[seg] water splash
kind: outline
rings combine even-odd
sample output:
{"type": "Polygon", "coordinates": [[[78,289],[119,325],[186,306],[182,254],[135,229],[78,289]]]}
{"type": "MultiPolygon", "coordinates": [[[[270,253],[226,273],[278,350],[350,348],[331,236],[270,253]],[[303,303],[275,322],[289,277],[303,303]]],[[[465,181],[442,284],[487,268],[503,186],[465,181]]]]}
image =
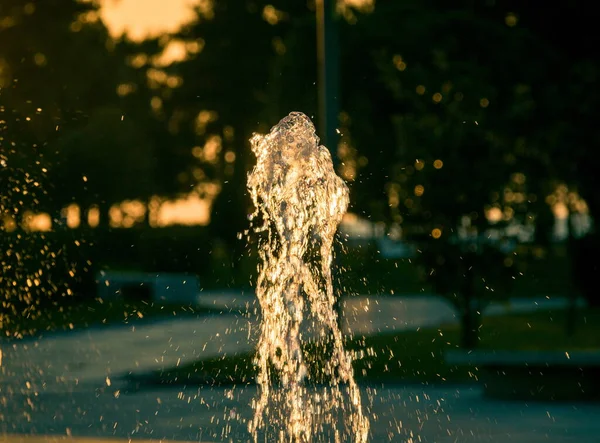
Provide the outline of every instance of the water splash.
{"type": "Polygon", "coordinates": [[[262,313],[261,331],[257,351],[259,393],[253,404],[254,416],[248,427],[256,442],[261,432],[280,441],[309,442],[322,438],[326,441],[347,441],[366,442],[370,424],[362,409],[360,391],[354,379],[351,354],[344,349],[342,334],[338,326],[331,272],[334,236],[349,203],[349,191],[343,180],[335,174],[329,150],[320,145],[313,124],[305,114],[294,112],[283,119],[265,136],[256,135],[251,139],[252,149],[257,158],[257,164],[249,176],[248,185],[256,210],[251,219],[262,219],[262,224],[254,229],[262,234],[259,246],[261,261],[256,290],[262,313]],[[315,385],[325,380],[323,387],[315,385]],[[307,338],[312,333],[312,342],[307,338]]]}

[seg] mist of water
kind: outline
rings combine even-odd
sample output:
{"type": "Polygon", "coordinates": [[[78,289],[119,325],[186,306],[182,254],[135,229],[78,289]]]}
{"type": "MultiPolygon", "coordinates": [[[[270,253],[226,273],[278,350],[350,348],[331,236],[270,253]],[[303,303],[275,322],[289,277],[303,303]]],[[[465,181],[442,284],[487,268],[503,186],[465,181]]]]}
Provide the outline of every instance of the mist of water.
{"type": "Polygon", "coordinates": [[[369,421],[363,412],[360,391],[354,379],[351,354],[343,347],[343,337],[338,325],[332,276],[333,244],[336,231],[348,206],[349,192],[343,180],[336,175],[329,152],[319,141],[313,124],[305,114],[294,112],[283,119],[266,135],[255,135],[250,142],[258,163],[248,177],[248,185],[256,210],[251,218],[261,223],[254,228],[259,234],[259,252],[261,259],[256,289],[262,313],[261,330],[256,357],[259,391],[253,403],[254,415],[249,426],[256,442],[262,434],[280,441],[307,442],[318,440],[366,442],[369,430],[369,421]]]}

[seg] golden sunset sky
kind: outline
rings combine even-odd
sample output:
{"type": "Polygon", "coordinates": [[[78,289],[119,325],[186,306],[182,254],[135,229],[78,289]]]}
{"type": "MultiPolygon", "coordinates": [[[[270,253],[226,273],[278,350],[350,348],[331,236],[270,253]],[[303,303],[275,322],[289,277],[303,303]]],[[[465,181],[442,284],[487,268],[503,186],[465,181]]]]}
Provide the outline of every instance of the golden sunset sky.
{"type": "Polygon", "coordinates": [[[191,21],[194,17],[193,7],[202,0],[100,0],[101,8],[100,13],[104,22],[113,36],[117,37],[126,32],[131,39],[139,41],[147,37],[159,35],[163,33],[176,31],[181,25],[191,21]]]}
{"type": "MultiPolygon", "coordinates": [[[[147,37],[156,36],[164,33],[176,31],[181,25],[192,21],[195,17],[193,10],[194,6],[199,6],[204,11],[211,10],[214,0],[99,0],[101,5],[100,13],[104,22],[113,36],[119,38],[125,31],[132,40],[140,41],[147,37]]],[[[338,6],[343,8],[348,7],[366,11],[372,10],[375,5],[375,0],[338,0],[338,6]]]]}

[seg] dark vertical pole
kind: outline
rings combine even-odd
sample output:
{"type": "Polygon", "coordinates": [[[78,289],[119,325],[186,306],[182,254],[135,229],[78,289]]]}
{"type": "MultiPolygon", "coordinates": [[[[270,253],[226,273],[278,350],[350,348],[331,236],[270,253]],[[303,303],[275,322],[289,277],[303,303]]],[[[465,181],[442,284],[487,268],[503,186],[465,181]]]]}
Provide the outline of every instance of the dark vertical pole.
{"type": "MultiPolygon", "coordinates": [[[[339,106],[339,91],[338,87],[339,57],[337,22],[337,16],[335,8],[336,0],[317,0],[317,47],[318,81],[318,133],[321,138],[321,144],[327,147],[330,151],[334,167],[337,170],[339,160],[337,154],[338,135],[336,130],[338,122],[339,106]]],[[[342,331],[343,302],[340,294],[337,293],[335,306],[338,326],[342,331]]],[[[334,247],[333,279],[337,281],[337,257],[340,249],[335,242],[334,247]]]]}
{"type": "Polygon", "coordinates": [[[337,16],[335,8],[335,0],[317,0],[317,41],[318,71],[318,99],[319,103],[318,116],[319,133],[322,143],[330,150],[335,166],[337,166],[337,148],[338,136],[336,131],[338,122],[339,106],[339,81],[338,77],[339,69],[339,57],[337,23],[337,16]]]}

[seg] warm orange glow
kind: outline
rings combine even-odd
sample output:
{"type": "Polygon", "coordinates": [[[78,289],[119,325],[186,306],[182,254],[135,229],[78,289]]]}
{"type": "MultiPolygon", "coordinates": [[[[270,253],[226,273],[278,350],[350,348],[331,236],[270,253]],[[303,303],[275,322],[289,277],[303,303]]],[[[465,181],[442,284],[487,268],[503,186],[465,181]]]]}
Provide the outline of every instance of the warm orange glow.
{"type": "Polygon", "coordinates": [[[120,209],[118,204],[114,204],[109,210],[109,222],[110,226],[114,228],[123,226],[122,225],[123,219],[123,214],[121,210],[120,209]]]}
{"type": "Polygon", "coordinates": [[[150,102],[151,107],[155,112],[159,112],[161,111],[163,106],[163,102],[161,98],[157,96],[153,96],[150,102]]]}
{"type": "Polygon", "coordinates": [[[552,210],[554,214],[557,219],[567,219],[569,215],[569,210],[566,204],[565,204],[561,202],[556,204],[552,207],[552,210]]]}
{"type": "Polygon", "coordinates": [[[205,18],[210,18],[212,14],[212,1],[206,0],[172,0],[168,1],[160,0],[101,0],[100,16],[113,37],[119,37],[125,33],[134,41],[140,41],[150,37],[155,37],[165,33],[174,33],[183,25],[197,19],[193,8],[197,6],[205,18]]]}
{"type": "Polygon", "coordinates": [[[389,206],[393,208],[397,208],[400,202],[400,187],[397,183],[393,183],[388,186],[388,202],[389,206]]]}
{"type": "Polygon", "coordinates": [[[375,6],[375,0],[338,0],[338,8],[344,9],[349,7],[358,10],[362,12],[372,12],[375,6]]]}
{"type": "Polygon", "coordinates": [[[401,55],[395,55],[393,58],[393,62],[395,66],[399,71],[403,71],[405,70],[407,66],[403,59],[401,55]]]}
{"type": "Polygon", "coordinates": [[[352,181],[356,178],[356,162],[352,159],[348,159],[341,163],[339,170],[340,174],[345,180],[352,181]]]}
{"type": "Polygon", "coordinates": [[[219,153],[221,152],[222,145],[220,136],[211,136],[205,144],[203,151],[205,160],[211,162],[215,162],[219,153]]]}
{"type": "Polygon", "coordinates": [[[286,14],[282,11],[278,10],[272,5],[268,5],[263,8],[262,15],[263,19],[272,25],[276,25],[280,21],[286,18],[286,14]]]}
{"type": "Polygon", "coordinates": [[[66,218],[66,223],[69,228],[74,229],[79,227],[81,221],[80,210],[79,206],[76,204],[72,204],[63,209],[62,213],[64,218],[66,218]]]}
{"type": "Polygon", "coordinates": [[[52,230],[52,220],[49,214],[45,213],[41,213],[37,214],[30,212],[25,212],[23,219],[23,228],[28,231],[46,232],[52,230]]]}
{"type": "Polygon", "coordinates": [[[118,86],[116,92],[120,97],[126,96],[136,91],[136,85],[132,83],[124,83],[119,85],[118,86]]]}
{"type": "Polygon", "coordinates": [[[438,228],[434,228],[431,232],[432,237],[435,239],[439,239],[441,237],[442,233],[442,231],[438,228]]]}
{"type": "Polygon", "coordinates": [[[109,211],[109,223],[111,227],[130,228],[136,224],[144,222],[146,215],[146,205],[142,202],[138,200],[127,200],[112,206],[109,211]]]}
{"type": "Polygon", "coordinates": [[[416,187],[415,185],[414,192],[415,196],[419,197],[423,195],[424,191],[424,187],[421,185],[417,185],[416,187]]]}
{"type": "Polygon", "coordinates": [[[227,151],[225,155],[225,161],[228,163],[233,163],[235,160],[236,156],[235,152],[231,151],[227,151]]]}
{"type": "Polygon", "coordinates": [[[12,216],[8,215],[5,215],[2,220],[2,225],[5,232],[10,232],[8,233],[15,231],[17,228],[17,224],[15,220],[12,216]]]}
{"type": "Polygon", "coordinates": [[[153,65],[160,67],[164,67],[168,66],[174,62],[181,61],[185,59],[187,55],[186,45],[184,41],[173,39],[167,44],[160,55],[153,60],[153,65]]]}
{"type": "Polygon", "coordinates": [[[207,225],[210,220],[210,208],[211,204],[209,200],[201,199],[197,194],[193,193],[175,200],[163,201],[158,208],[154,222],[158,227],[162,227],[172,225],[185,225],[189,226],[200,225],[207,225]]]}
{"type": "Polygon", "coordinates": [[[200,135],[205,134],[208,124],[217,120],[218,120],[218,113],[214,111],[206,110],[202,110],[197,114],[195,125],[197,134],[200,135]]]}
{"type": "Polygon", "coordinates": [[[98,207],[96,206],[91,206],[88,211],[88,225],[93,228],[94,228],[98,226],[100,221],[100,211],[98,207]]]}
{"type": "Polygon", "coordinates": [[[496,223],[503,219],[503,213],[501,209],[497,207],[493,207],[486,211],[486,218],[492,223],[496,223]]]}
{"type": "Polygon", "coordinates": [[[443,166],[443,161],[439,159],[436,159],[433,164],[434,168],[437,169],[441,169],[443,166]]]}

